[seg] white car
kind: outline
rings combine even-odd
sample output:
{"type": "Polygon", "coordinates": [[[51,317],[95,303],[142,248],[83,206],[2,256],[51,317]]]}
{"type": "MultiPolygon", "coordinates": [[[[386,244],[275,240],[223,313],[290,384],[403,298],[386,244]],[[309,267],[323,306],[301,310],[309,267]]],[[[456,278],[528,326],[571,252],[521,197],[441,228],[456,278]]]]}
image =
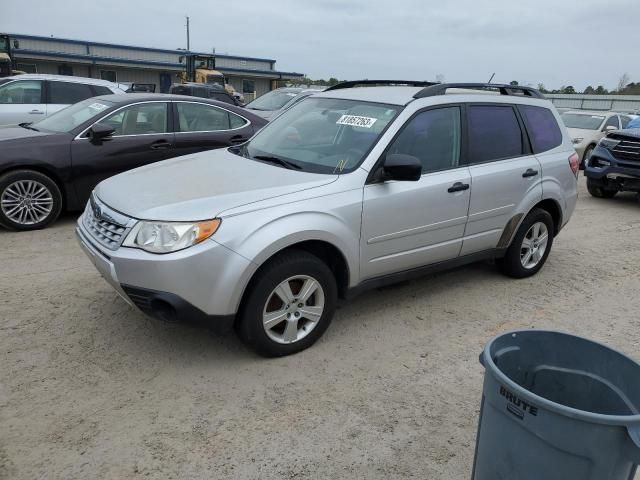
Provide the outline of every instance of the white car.
{"type": "Polygon", "coordinates": [[[104,80],[80,77],[40,74],[23,74],[0,79],[0,126],[36,122],[70,105],[94,96],[126,93],[118,85],[104,80]]]}

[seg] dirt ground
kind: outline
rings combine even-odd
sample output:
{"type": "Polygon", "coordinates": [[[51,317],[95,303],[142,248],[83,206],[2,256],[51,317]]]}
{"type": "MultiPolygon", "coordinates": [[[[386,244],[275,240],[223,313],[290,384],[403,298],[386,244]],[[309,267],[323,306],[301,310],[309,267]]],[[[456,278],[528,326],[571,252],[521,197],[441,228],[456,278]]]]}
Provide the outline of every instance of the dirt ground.
{"type": "Polygon", "coordinates": [[[479,264],[365,294],[339,310],[328,332],[313,348],[289,358],[263,360],[245,348],[233,335],[221,337],[205,329],[151,320],[122,301],[103,280],[79,248],[73,236],[74,216],[69,214],[48,230],[26,233],[0,232],[0,479],[175,479],[422,478],[455,480],[470,478],[483,375],[478,356],[487,340],[504,330],[535,327],[569,331],[604,342],[640,360],[640,206],[632,196],[622,195],[610,201],[589,197],[581,176],[579,204],[570,223],[557,239],[545,268],[534,278],[517,281],[502,277],[490,264],[479,264]]]}

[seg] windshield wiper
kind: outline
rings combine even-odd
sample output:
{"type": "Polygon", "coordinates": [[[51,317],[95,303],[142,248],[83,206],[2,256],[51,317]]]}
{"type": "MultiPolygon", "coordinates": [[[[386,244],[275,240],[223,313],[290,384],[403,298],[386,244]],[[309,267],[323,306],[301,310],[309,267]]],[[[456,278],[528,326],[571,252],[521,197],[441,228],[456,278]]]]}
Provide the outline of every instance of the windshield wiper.
{"type": "Polygon", "coordinates": [[[302,167],[292,162],[282,159],[278,157],[265,155],[257,155],[252,157],[252,158],[263,161],[277,164],[289,169],[295,169],[299,170],[303,168],[302,167]]]}
{"type": "Polygon", "coordinates": [[[33,122],[24,122],[19,124],[19,126],[23,128],[28,129],[35,131],[39,131],[38,129],[32,126],[31,126],[33,122]]]}

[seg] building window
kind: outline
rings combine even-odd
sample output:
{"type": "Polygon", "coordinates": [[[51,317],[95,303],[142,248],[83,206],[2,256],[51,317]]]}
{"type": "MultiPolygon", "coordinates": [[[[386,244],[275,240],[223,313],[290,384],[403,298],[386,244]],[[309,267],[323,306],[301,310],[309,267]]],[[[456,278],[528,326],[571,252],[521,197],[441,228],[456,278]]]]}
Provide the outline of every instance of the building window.
{"type": "Polygon", "coordinates": [[[243,79],[242,82],[242,89],[243,93],[254,93],[255,91],[255,82],[256,81],[252,80],[243,79]]]}
{"type": "Polygon", "coordinates": [[[35,64],[34,64],[17,63],[17,70],[22,71],[26,73],[37,73],[37,68],[35,64]]]}
{"type": "Polygon", "coordinates": [[[117,82],[117,76],[115,71],[111,70],[100,70],[101,79],[109,81],[115,83],[117,82]]]}
{"type": "Polygon", "coordinates": [[[241,66],[245,66],[247,65],[247,61],[245,60],[240,60],[240,64],[241,66]]]}
{"type": "Polygon", "coordinates": [[[60,75],[73,76],[73,68],[70,66],[66,64],[61,64],[63,65],[58,65],[58,74],[60,75]]]}

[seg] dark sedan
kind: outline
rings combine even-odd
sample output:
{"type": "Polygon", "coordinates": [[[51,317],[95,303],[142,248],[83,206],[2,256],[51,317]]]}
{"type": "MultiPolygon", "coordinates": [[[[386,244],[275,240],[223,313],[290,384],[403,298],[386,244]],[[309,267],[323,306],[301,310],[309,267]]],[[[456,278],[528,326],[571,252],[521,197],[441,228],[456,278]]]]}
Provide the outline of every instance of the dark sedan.
{"type": "Polygon", "coordinates": [[[84,207],[93,188],[101,181],[115,174],[151,163],[191,153],[243,143],[265,124],[265,120],[241,108],[214,100],[176,95],[148,94],[129,94],[100,96],[77,103],[37,123],[0,128],[0,225],[15,230],[31,230],[45,227],[54,221],[62,210],[79,210],[84,207]]]}

